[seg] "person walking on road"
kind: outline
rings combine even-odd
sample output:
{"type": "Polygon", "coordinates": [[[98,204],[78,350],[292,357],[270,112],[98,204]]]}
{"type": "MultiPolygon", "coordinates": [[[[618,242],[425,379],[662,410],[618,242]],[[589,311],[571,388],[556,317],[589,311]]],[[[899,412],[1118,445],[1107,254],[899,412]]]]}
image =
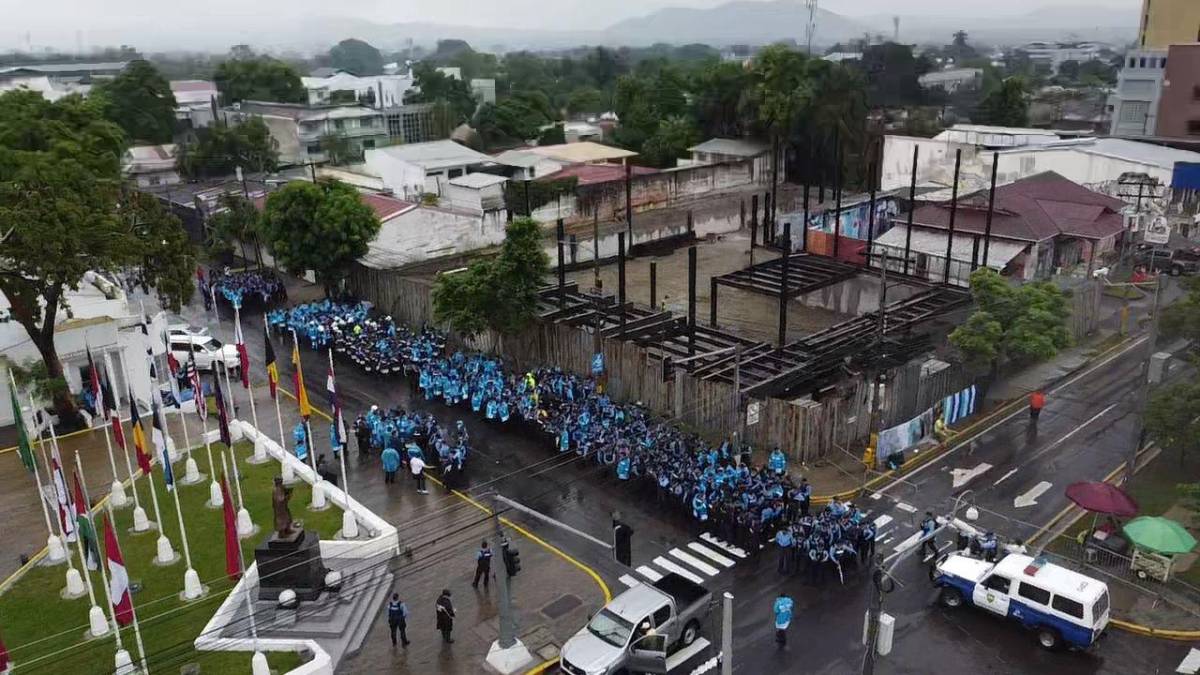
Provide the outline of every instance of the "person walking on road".
{"type": "Polygon", "coordinates": [[[776,631],[776,641],[778,645],[782,646],[786,644],[787,635],[786,632],[792,619],[794,605],[794,601],[785,593],[781,592],[775,601],[773,606],[775,633],[776,631]]]}
{"type": "Polygon", "coordinates": [[[391,600],[388,604],[387,609],[387,614],[390,631],[391,641],[394,648],[397,644],[397,632],[399,633],[403,647],[407,647],[410,643],[406,635],[406,627],[408,615],[408,609],[406,605],[400,598],[398,593],[393,593],[391,600]]]}
{"type": "Polygon", "coordinates": [[[927,511],[920,525],[922,541],[921,546],[921,552],[924,556],[924,560],[927,561],[935,557],[938,553],[934,532],[937,524],[932,512],[927,511]],[[924,555],[927,550],[929,555],[924,555]]]}
{"type": "Polygon", "coordinates": [[[1045,404],[1045,394],[1039,389],[1032,392],[1029,397],[1029,413],[1032,424],[1036,425],[1038,421],[1041,411],[1045,404]]]}
{"type": "Polygon", "coordinates": [[[444,643],[451,644],[455,642],[451,636],[455,615],[455,611],[451,599],[451,591],[444,588],[436,603],[437,618],[436,623],[437,628],[442,634],[444,643]]]}
{"type": "Polygon", "coordinates": [[[385,483],[394,483],[396,474],[401,464],[401,459],[398,451],[392,447],[386,447],[381,454],[381,462],[383,467],[385,483]]]}
{"type": "Polygon", "coordinates": [[[489,588],[490,572],[490,567],[493,554],[487,541],[483,540],[477,553],[476,560],[476,568],[474,578],[472,584],[472,588],[478,588],[478,584],[482,578],[485,589],[489,588]]]}
{"type": "Polygon", "coordinates": [[[409,459],[409,466],[416,483],[418,494],[428,494],[426,487],[426,478],[424,474],[426,467],[424,459],[420,456],[414,456],[409,459]]]}

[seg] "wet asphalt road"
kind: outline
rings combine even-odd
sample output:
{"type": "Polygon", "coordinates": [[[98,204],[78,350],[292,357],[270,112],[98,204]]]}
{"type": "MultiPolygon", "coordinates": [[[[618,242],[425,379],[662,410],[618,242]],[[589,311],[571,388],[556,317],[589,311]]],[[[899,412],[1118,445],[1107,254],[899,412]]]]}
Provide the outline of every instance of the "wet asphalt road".
{"type": "MultiPolygon", "coordinates": [[[[880,490],[880,499],[863,499],[873,518],[888,515],[892,526],[881,528],[880,549],[887,556],[910,534],[926,507],[943,514],[961,491],[972,489],[986,525],[1009,538],[1026,537],[1066,505],[1062,490],[1070,482],[1103,478],[1126,457],[1132,439],[1132,394],[1144,348],[1137,346],[1049,391],[1036,435],[1030,433],[1024,410],[998,424],[908,479],[880,490]],[[1053,483],[1031,506],[1015,508],[1012,501],[1044,480],[1053,483]],[[978,471],[974,479],[955,486],[953,470],[978,471]]],[[[369,376],[348,362],[338,361],[338,378],[346,412],[353,415],[374,404],[432,411],[445,425],[463,418],[470,429],[475,454],[469,470],[470,494],[478,496],[495,491],[603,540],[609,540],[612,514],[617,511],[634,529],[634,568],[662,569],[655,561],[679,562],[674,551],[687,552],[701,532],[677,510],[657,505],[653,495],[629,489],[585,460],[558,456],[543,435],[525,427],[491,425],[467,410],[423,401],[403,379],[369,376]]],[[[908,559],[897,570],[902,586],[886,598],[885,610],[897,618],[895,648],[875,666],[878,673],[1069,673],[1172,673],[1190,645],[1147,639],[1115,631],[1088,653],[1046,653],[1020,628],[973,610],[946,611],[937,605],[923,565],[908,559]]],[[[860,671],[864,651],[860,641],[867,596],[865,579],[851,576],[843,586],[806,587],[798,577],[785,580],[776,574],[773,550],[744,559],[728,554],[733,566],[713,565],[717,572],[704,580],[716,596],[727,590],[734,594],[734,671],[746,673],[791,672],[842,674],[860,671]],[[775,646],[769,605],[782,589],[795,597],[797,608],[787,648],[775,646]]],[[[617,594],[627,586],[620,580],[639,577],[615,562],[607,550],[517,513],[509,516],[598,571],[617,594]]],[[[301,348],[312,401],[320,403],[326,356],[301,348]]],[[[252,360],[259,361],[262,350],[261,315],[249,311],[243,318],[252,360]]],[[[199,305],[185,309],[185,315],[227,340],[233,333],[227,305],[219,326],[206,319],[199,305]]],[[[282,380],[290,377],[289,349],[276,342],[282,380]]],[[[348,466],[349,473],[379,470],[369,460],[348,466]]],[[[710,640],[719,638],[719,610],[705,631],[710,640]]],[[[686,672],[713,652],[707,650],[674,672],[686,672]]]]}

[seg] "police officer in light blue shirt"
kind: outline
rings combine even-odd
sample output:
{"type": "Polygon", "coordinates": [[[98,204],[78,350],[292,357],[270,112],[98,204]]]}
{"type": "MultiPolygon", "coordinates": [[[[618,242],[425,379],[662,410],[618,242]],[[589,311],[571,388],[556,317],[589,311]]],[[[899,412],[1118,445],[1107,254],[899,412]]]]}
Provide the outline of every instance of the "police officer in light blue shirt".
{"type": "Polygon", "coordinates": [[[703,492],[698,491],[692,501],[693,511],[695,518],[703,522],[707,521],[708,517],[708,506],[703,492]]]}
{"type": "Polygon", "coordinates": [[[777,532],[775,541],[779,548],[779,559],[777,569],[779,574],[784,575],[792,575],[792,567],[794,538],[790,527],[784,527],[777,532]]]}
{"type": "Polygon", "coordinates": [[[768,467],[775,475],[779,476],[785,474],[787,461],[786,457],[779,447],[776,447],[769,456],[768,463],[768,467]]]}
{"type": "Polygon", "coordinates": [[[616,471],[619,479],[623,481],[629,480],[630,476],[631,460],[628,454],[624,454],[617,463],[616,471]]]}
{"type": "Polygon", "coordinates": [[[780,593],[773,605],[774,620],[774,624],[776,632],[776,642],[781,646],[786,645],[786,632],[791,622],[794,606],[794,601],[785,593],[780,593]]]}

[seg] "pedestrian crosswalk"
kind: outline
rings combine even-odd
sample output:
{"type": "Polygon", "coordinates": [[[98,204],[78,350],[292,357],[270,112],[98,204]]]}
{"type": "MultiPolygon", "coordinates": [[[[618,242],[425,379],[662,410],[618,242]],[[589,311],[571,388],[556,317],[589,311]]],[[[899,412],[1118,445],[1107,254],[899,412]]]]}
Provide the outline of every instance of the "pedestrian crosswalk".
{"type": "Polygon", "coordinates": [[[747,552],[706,532],[700,535],[699,541],[690,541],[684,546],[672,548],[664,555],[657,556],[649,563],[636,567],[635,574],[624,574],[619,579],[624,586],[631,587],[642,583],[659,581],[665,574],[674,573],[701,585],[724,571],[734,567],[738,562],[749,557],[747,552]]]}

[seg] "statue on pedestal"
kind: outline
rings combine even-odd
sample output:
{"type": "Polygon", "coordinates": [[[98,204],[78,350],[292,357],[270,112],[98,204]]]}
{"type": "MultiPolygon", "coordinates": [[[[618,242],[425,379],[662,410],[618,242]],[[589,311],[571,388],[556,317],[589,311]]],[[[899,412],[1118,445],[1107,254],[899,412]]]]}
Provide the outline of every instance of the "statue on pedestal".
{"type": "Polygon", "coordinates": [[[294,534],[293,526],[294,522],[288,505],[292,492],[291,488],[284,486],[282,477],[277,476],[274,480],[274,488],[272,500],[274,515],[274,521],[276,533],[279,538],[288,538],[294,534]]]}

